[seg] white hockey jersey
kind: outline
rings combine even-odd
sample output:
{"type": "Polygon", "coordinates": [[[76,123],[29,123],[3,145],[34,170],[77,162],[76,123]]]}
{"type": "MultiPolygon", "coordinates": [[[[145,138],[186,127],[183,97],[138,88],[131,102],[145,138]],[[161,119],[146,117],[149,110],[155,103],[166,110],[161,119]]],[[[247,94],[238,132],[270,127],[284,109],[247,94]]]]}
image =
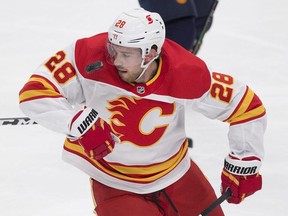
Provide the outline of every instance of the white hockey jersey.
{"type": "Polygon", "coordinates": [[[210,74],[204,62],[178,45],[169,40],[165,41],[159,61],[159,67],[154,78],[145,84],[130,84],[121,80],[115,67],[109,64],[106,59],[106,49],[107,33],[102,33],[89,38],[80,39],[70,46],[58,52],[39,67],[20,91],[20,107],[25,114],[40,124],[52,130],[69,135],[68,125],[78,109],[79,104],[94,108],[105,121],[110,125],[113,132],[120,138],[121,142],[116,144],[113,152],[100,160],[94,160],[88,157],[78,142],[67,139],[64,144],[63,159],[79,168],[96,180],[108,186],[141,194],[159,190],[170,185],[183,176],[190,166],[190,161],[186,139],[184,114],[186,106],[193,109],[212,119],[217,119],[230,124],[228,137],[231,151],[240,158],[251,155],[263,158],[263,136],[266,125],[266,113],[263,105],[255,93],[247,86],[236,80],[231,76],[216,72],[210,74]]]}

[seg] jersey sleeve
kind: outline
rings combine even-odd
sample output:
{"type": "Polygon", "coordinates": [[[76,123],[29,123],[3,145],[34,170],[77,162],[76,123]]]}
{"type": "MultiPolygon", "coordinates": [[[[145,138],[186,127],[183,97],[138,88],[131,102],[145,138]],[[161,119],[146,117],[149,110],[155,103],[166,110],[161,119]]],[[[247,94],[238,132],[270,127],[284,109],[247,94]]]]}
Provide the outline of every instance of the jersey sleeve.
{"type": "Polygon", "coordinates": [[[64,49],[59,51],[38,67],[20,91],[19,96],[20,108],[23,113],[41,125],[57,132],[68,134],[68,125],[72,117],[76,111],[73,109],[85,101],[80,82],[81,78],[78,75],[74,56],[75,44],[72,44],[64,49]]]}
{"type": "Polygon", "coordinates": [[[231,152],[240,158],[252,155],[256,155],[262,159],[264,155],[263,138],[266,127],[266,111],[264,106],[258,96],[248,86],[228,75],[214,72],[212,74],[212,79],[210,89],[200,98],[193,102],[193,109],[211,119],[217,119],[230,124],[228,136],[230,148],[231,152]]]}

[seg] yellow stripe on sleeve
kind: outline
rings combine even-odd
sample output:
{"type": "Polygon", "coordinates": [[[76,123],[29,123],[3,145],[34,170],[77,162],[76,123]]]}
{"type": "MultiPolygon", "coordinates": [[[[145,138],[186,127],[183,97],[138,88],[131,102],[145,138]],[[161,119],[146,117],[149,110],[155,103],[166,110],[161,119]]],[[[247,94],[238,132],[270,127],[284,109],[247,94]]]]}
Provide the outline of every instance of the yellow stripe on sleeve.
{"type": "Polygon", "coordinates": [[[265,109],[263,105],[260,106],[243,114],[238,117],[234,118],[229,121],[228,122],[232,124],[238,122],[244,121],[248,119],[262,115],[265,111],[265,109]]]}
{"type": "Polygon", "coordinates": [[[250,104],[253,99],[254,95],[254,92],[249,88],[248,88],[243,100],[240,106],[235,113],[230,116],[229,119],[225,120],[229,123],[230,123],[235,120],[233,119],[238,117],[239,116],[240,116],[246,111],[250,104]]]}
{"type": "Polygon", "coordinates": [[[257,107],[254,108],[250,110],[248,110],[251,105],[251,104],[255,98],[255,94],[248,86],[245,94],[239,106],[237,107],[235,112],[227,119],[224,121],[232,124],[234,124],[242,122],[255,118],[257,118],[265,114],[265,106],[264,108],[263,104],[258,104],[257,107]]]}
{"type": "Polygon", "coordinates": [[[46,81],[44,78],[32,76],[27,83],[20,94],[19,97],[20,102],[21,102],[35,98],[48,97],[62,97],[62,96],[53,85],[46,81]],[[37,90],[37,85],[41,85],[41,87],[40,89],[39,86],[37,90]]]}

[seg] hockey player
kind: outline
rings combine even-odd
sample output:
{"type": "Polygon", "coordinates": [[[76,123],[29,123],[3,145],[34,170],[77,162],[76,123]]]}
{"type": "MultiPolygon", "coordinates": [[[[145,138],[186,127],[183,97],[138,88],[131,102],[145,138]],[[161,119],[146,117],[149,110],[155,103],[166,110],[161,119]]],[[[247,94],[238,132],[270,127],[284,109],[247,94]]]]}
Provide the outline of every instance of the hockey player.
{"type": "MultiPolygon", "coordinates": [[[[25,114],[40,124],[50,129],[67,135],[64,145],[63,159],[87,173],[91,178],[91,184],[95,205],[95,211],[98,216],[125,216],[129,215],[146,216],[177,216],[197,216],[216,199],[214,190],[199,168],[189,156],[185,131],[184,113],[186,106],[197,111],[210,118],[229,123],[229,143],[231,151],[226,158],[221,176],[223,194],[229,187],[232,191],[232,195],[227,202],[239,204],[246,197],[261,189],[262,179],[259,171],[263,154],[263,136],[266,125],[265,109],[259,98],[249,87],[230,76],[219,72],[210,73],[203,61],[176,43],[165,38],[165,25],[159,14],[139,9],[121,13],[115,20],[107,32],[98,34],[89,38],[80,39],[71,45],[52,56],[39,67],[20,91],[20,107],[25,114]]],[[[215,216],[224,215],[219,205],[210,215],[215,216]]]]}
{"type": "Polygon", "coordinates": [[[159,13],[163,19],[165,23],[166,29],[166,37],[178,43],[186,49],[192,51],[196,55],[199,50],[202,43],[202,40],[205,34],[210,28],[212,24],[213,16],[214,11],[219,0],[156,0],[138,0],[141,7],[149,11],[153,11],[159,13]]]}

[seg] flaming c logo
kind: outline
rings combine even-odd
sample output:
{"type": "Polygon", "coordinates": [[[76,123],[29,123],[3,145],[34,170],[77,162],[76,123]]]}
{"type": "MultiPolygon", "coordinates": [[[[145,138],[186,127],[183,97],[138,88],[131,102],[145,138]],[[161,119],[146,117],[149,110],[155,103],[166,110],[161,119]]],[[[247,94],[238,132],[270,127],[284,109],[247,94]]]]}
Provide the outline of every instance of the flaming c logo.
{"type": "Polygon", "coordinates": [[[115,100],[108,101],[109,107],[107,108],[112,114],[110,118],[111,122],[111,127],[114,133],[120,138],[122,142],[126,141],[136,145],[144,147],[149,146],[154,144],[162,137],[166,130],[171,120],[173,114],[175,110],[175,104],[170,104],[162,102],[138,98],[130,97],[121,97],[115,100]]]}

